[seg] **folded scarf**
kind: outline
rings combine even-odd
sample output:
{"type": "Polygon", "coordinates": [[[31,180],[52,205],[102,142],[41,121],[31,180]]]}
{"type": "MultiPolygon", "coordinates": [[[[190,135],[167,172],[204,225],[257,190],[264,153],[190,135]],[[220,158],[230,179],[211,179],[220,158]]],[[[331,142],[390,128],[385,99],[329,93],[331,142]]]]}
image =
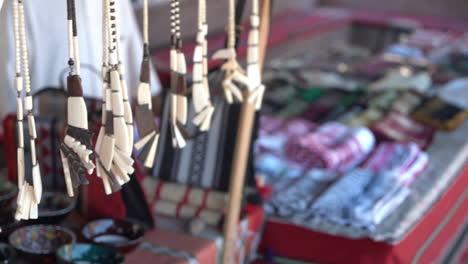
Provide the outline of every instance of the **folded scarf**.
{"type": "Polygon", "coordinates": [[[365,163],[360,166],[364,169],[377,173],[385,173],[394,177],[393,181],[398,184],[407,186],[412,183],[417,176],[419,176],[426,167],[428,163],[428,157],[427,153],[423,152],[419,146],[415,143],[407,143],[385,142],[380,144],[365,163]]]}
{"type": "Polygon", "coordinates": [[[382,121],[378,122],[372,126],[372,130],[376,135],[379,138],[383,140],[390,140],[400,142],[413,142],[417,144],[424,149],[431,143],[433,136],[436,130],[422,123],[417,121],[410,117],[396,112],[390,112],[382,121]]]}
{"type": "Polygon", "coordinates": [[[309,171],[303,176],[298,179],[291,180],[287,187],[274,195],[266,204],[265,208],[268,213],[283,217],[288,217],[289,220],[298,220],[310,214],[310,208],[313,202],[333,181],[339,175],[328,171],[314,169],[309,171]]]}
{"type": "Polygon", "coordinates": [[[303,119],[297,118],[287,121],[283,119],[279,118],[267,117],[261,117],[261,126],[259,136],[255,144],[256,149],[258,152],[262,152],[283,153],[284,147],[284,143],[291,138],[304,135],[305,134],[313,132],[317,127],[317,125],[313,123],[303,119]]]}
{"type": "Polygon", "coordinates": [[[376,149],[368,160],[359,168],[351,171],[345,174],[322,195],[314,203],[311,210],[311,216],[315,216],[340,224],[348,225],[349,224],[358,226],[372,230],[406,199],[410,192],[408,187],[424,170],[428,164],[428,156],[414,143],[403,144],[397,143],[383,143],[376,149]]]}
{"type": "Polygon", "coordinates": [[[309,168],[330,169],[328,170],[343,172],[355,166],[366,158],[367,154],[371,151],[374,145],[374,138],[371,132],[366,128],[362,127],[350,128],[340,123],[332,122],[319,127],[316,132],[292,139],[286,144],[285,149],[288,158],[309,168]]]}

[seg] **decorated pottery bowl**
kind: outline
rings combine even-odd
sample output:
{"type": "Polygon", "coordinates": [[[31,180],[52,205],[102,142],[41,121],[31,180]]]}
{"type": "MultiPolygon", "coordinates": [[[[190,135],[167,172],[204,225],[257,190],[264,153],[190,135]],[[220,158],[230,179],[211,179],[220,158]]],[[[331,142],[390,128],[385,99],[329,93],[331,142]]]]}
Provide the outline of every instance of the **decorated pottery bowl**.
{"type": "Polygon", "coordinates": [[[68,229],[63,227],[50,225],[32,225],[30,226],[23,227],[13,232],[9,237],[9,243],[25,257],[32,259],[39,259],[43,257],[55,257],[55,253],[61,246],[69,244],[74,244],[76,240],[74,233],[68,229]]]}
{"type": "Polygon", "coordinates": [[[91,244],[77,244],[73,245],[66,245],[61,247],[57,252],[57,260],[59,264],[120,264],[124,263],[124,257],[120,253],[113,249],[91,244]]]}
{"type": "Polygon", "coordinates": [[[9,245],[4,243],[0,243],[0,264],[9,264],[13,263],[12,260],[15,256],[16,254],[15,249],[11,246],[9,245]]]}
{"type": "Polygon", "coordinates": [[[122,253],[125,253],[130,251],[137,247],[141,242],[145,232],[143,227],[137,224],[125,220],[107,219],[100,219],[89,223],[83,228],[82,233],[87,240],[92,243],[115,249],[122,253]]]}
{"type": "Polygon", "coordinates": [[[3,211],[6,209],[10,208],[10,206],[12,202],[16,196],[18,191],[17,186],[5,179],[0,179],[0,210],[3,211]]]}
{"type": "Polygon", "coordinates": [[[29,222],[40,224],[57,224],[63,221],[70,213],[74,209],[76,205],[76,199],[70,197],[66,194],[59,193],[53,192],[44,192],[38,209],[39,218],[34,220],[30,220],[29,222]]]}

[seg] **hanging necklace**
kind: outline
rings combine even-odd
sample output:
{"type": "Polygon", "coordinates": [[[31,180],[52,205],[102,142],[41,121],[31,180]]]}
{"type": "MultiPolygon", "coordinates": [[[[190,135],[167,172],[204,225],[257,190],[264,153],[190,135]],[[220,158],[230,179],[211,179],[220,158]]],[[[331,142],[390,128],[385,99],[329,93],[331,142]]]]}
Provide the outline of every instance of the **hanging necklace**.
{"type": "Polygon", "coordinates": [[[170,100],[170,120],[172,135],[172,143],[175,148],[183,148],[186,144],[186,140],[189,136],[184,127],[186,124],[187,119],[186,76],[186,64],[185,57],[181,50],[182,44],[180,28],[180,17],[179,0],[171,0],[171,44],[170,59],[171,77],[170,100]]]}
{"type": "Polygon", "coordinates": [[[18,185],[19,189],[15,219],[19,220],[38,219],[38,205],[40,202],[42,194],[42,185],[39,165],[37,159],[35,147],[35,142],[37,135],[35,125],[35,120],[33,114],[33,103],[30,85],[30,78],[26,35],[24,9],[23,0],[13,0],[13,20],[15,40],[16,66],[15,84],[17,93],[17,110],[18,132],[17,164],[18,168],[18,185]],[[32,166],[32,184],[30,179],[25,178],[24,136],[23,117],[23,106],[27,113],[32,166]],[[27,95],[23,99],[23,87],[27,95]]]}
{"type": "Polygon", "coordinates": [[[249,33],[248,43],[247,66],[247,76],[249,80],[249,84],[248,88],[250,92],[248,100],[249,103],[255,103],[256,107],[256,110],[260,110],[263,99],[263,95],[266,87],[262,84],[260,67],[259,64],[259,28],[260,24],[259,9],[259,0],[253,0],[252,5],[252,14],[250,18],[251,29],[249,33]]]}
{"type": "Polygon", "coordinates": [[[138,142],[135,143],[135,148],[139,150],[143,149],[139,157],[143,163],[144,166],[148,168],[152,168],[154,164],[159,138],[159,129],[156,124],[152,110],[151,90],[150,67],[151,59],[150,61],[148,22],[148,0],[143,0],[143,33],[144,37],[143,56],[140,75],[140,83],[138,88],[136,113],[136,119],[138,131],[141,138],[138,142]]]}
{"type": "Polygon", "coordinates": [[[217,51],[213,56],[214,59],[222,59],[226,60],[224,64],[221,67],[225,74],[224,80],[222,84],[223,88],[224,94],[228,103],[234,103],[234,98],[240,101],[244,100],[239,86],[239,85],[247,87],[249,86],[249,80],[245,74],[245,72],[239,64],[236,58],[235,39],[236,34],[235,31],[235,0],[229,0],[228,32],[227,48],[217,51]]]}
{"type": "Polygon", "coordinates": [[[68,115],[67,120],[67,131],[63,142],[60,149],[68,195],[74,197],[74,189],[83,184],[89,184],[85,174],[91,174],[95,167],[92,161],[92,152],[91,148],[92,142],[92,132],[88,131],[87,109],[83,97],[80,73],[80,66],[77,29],[75,4],[74,0],[67,0],[68,39],[69,53],[69,59],[68,63],[70,68],[69,76],[67,78],[67,89],[68,93],[67,106],[68,115]]]}
{"type": "Polygon", "coordinates": [[[210,97],[210,91],[208,81],[207,41],[206,38],[208,30],[208,26],[206,20],[206,0],[198,0],[198,21],[197,44],[195,48],[193,59],[194,64],[193,69],[193,86],[192,90],[194,107],[197,114],[193,121],[199,127],[201,131],[207,131],[210,127],[212,117],[214,110],[210,97]]]}
{"type": "Polygon", "coordinates": [[[124,74],[120,51],[120,33],[117,18],[118,13],[116,0],[103,0],[103,81],[103,109],[102,124],[96,145],[97,161],[97,175],[102,179],[106,194],[109,194],[120,190],[122,185],[128,182],[130,179],[129,175],[134,172],[133,165],[133,159],[131,158],[133,141],[133,122],[131,116],[132,115],[128,98],[128,93],[123,78],[124,74]]]}

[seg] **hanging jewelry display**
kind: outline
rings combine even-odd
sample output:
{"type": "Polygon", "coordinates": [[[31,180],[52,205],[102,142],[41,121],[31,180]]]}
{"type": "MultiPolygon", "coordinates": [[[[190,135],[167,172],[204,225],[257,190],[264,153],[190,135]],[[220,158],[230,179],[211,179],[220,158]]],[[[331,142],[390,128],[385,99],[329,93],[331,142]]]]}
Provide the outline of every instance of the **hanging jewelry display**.
{"type": "Polygon", "coordinates": [[[253,0],[251,20],[251,30],[249,35],[248,62],[248,89],[245,93],[247,98],[242,105],[239,123],[236,138],[236,143],[231,171],[231,181],[229,187],[228,210],[224,224],[224,237],[225,241],[223,247],[223,263],[233,263],[234,250],[236,241],[238,240],[237,231],[241,208],[242,195],[244,187],[246,171],[251,143],[252,131],[254,124],[256,110],[261,106],[261,102],[265,88],[261,83],[261,66],[264,62],[260,60],[260,53],[263,61],[266,39],[268,38],[267,29],[265,25],[268,21],[267,17],[271,10],[271,5],[269,0],[263,0],[262,13],[263,24],[261,40],[259,31],[260,25],[259,8],[259,4],[258,0],[253,0]],[[262,43],[261,51],[259,43],[262,43]]]}
{"type": "Polygon", "coordinates": [[[123,78],[123,66],[121,58],[120,45],[120,35],[117,17],[118,13],[116,0],[103,0],[103,70],[102,74],[104,82],[103,85],[103,99],[102,126],[96,143],[97,165],[97,176],[102,179],[106,194],[110,194],[119,190],[123,184],[127,183],[130,179],[129,175],[134,172],[133,165],[133,159],[131,158],[133,143],[133,123],[131,109],[128,100],[128,93],[123,78]]]}
{"type": "Polygon", "coordinates": [[[243,100],[243,96],[241,91],[240,86],[247,87],[249,86],[249,80],[245,73],[245,72],[239,64],[236,57],[235,40],[236,36],[235,27],[235,0],[229,0],[228,32],[227,48],[218,51],[213,55],[213,59],[222,59],[226,60],[221,68],[224,71],[225,75],[223,83],[222,83],[224,94],[228,103],[234,103],[234,98],[241,102],[243,100]]]}
{"type": "Polygon", "coordinates": [[[198,30],[196,39],[197,43],[194,51],[193,62],[194,63],[193,70],[193,85],[192,90],[194,107],[197,114],[193,121],[200,129],[202,131],[207,131],[210,127],[214,109],[213,105],[210,98],[210,91],[208,81],[208,70],[207,49],[208,47],[206,38],[208,31],[208,26],[206,20],[206,0],[198,0],[198,30]]]}
{"type": "Polygon", "coordinates": [[[30,85],[30,78],[25,24],[24,7],[22,0],[13,0],[13,20],[15,40],[16,65],[15,86],[17,93],[17,119],[18,125],[17,129],[18,133],[17,161],[18,171],[18,185],[19,191],[17,201],[17,207],[15,219],[19,220],[38,219],[38,205],[40,202],[42,194],[42,184],[39,165],[37,159],[35,147],[35,141],[37,136],[33,111],[33,102],[30,85]],[[24,176],[26,173],[25,168],[24,135],[23,116],[24,118],[23,107],[26,111],[29,131],[30,148],[32,167],[32,182],[24,176]],[[27,95],[23,99],[23,87],[27,95]]]}
{"type": "Polygon", "coordinates": [[[152,168],[154,164],[159,138],[159,129],[156,124],[152,109],[151,87],[150,72],[150,62],[151,64],[149,48],[148,15],[148,0],[143,0],[143,33],[144,37],[143,58],[140,75],[140,83],[138,88],[136,114],[135,112],[138,132],[141,138],[138,142],[135,143],[135,148],[142,151],[139,157],[143,163],[144,166],[148,168],[152,168]]]}
{"type": "Polygon", "coordinates": [[[95,167],[91,157],[93,152],[91,149],[92,133],[88,129],[87,110],[83,96],[80,72],[80,66],[77,29],[75,4],[74,0],[67,0],[69,58],[68,62],[70,69],[69,75],[67,78],[67,89],[68,93],[67,106],[67,131],[63,142],[61,145],[60,150],[64,171],[66,185],[69,196],[74,196],[74,189],[83,184],[89,184],[85,174],[91,174],[95,167]]]}
{"type": "Polygon", "coordinates": [[[174,148],[183,148],[186,144],[186,138],[188,138],[188,134],[184,127],[186,125],[187,117],[186,76],[186,63],[184,54],[181,50],[182,44],[180,28],[180,17],[179,0],[171,0],[171,41],[170,60],[171,76],[170,99],[170,104],[171,108],[170,113],[170,120],[172,136],[172,143],[174,148]]]}
{"type": "Polygon", "coordinates": [[[250,92],[248,100],[249,103],[254,103],[256,106],[256,110],[260,110],[263,99],[263,95],[265,91],[265,87],[262,83],[261,74],[259,63],[259,28],[260,24],[259,9],[259,0],[252,0],[252,14],[250,18],[251,28],[249,33],[248,42],[247,67],[247,76],[249,80],[249,84],[248,88],[250,92]]]}

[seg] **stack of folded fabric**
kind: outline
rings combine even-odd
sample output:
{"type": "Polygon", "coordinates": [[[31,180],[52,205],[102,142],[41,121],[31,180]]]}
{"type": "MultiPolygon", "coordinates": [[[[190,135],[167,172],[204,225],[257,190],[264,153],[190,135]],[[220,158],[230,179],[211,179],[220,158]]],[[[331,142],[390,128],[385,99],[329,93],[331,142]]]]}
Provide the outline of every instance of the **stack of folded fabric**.
{"type": "Polygon", "coordinates": [[[255,158],[255,168],[257,175],[257,177],[261,175],[263,177],[264,183],[270,185],[275,190],[282,190],[282,188],[289,184],[290,180],[295,179],[299,177],[303,174],[304,169],[301,165],[288,161],[285,157],[274,154],[268,153],[264,153],[255,158]]]}
{"type": "Polygon", "coordinates": [[[317,200],[312,207],[312,215],[335,223],[355,225],[367,229],[372,230],[405,200],[410,193],[409,185],[424,171],[428,163],[428,155],[420,149],[418,145],[414,143],[381,143],[368,160],[359,168],[346,173],[321,196],[317,200]]]}
{"type": "Polygon", "coordinates": [[[313,132],[317,128],[316,124],[300,118],[295,118],[287,121],[281,118],[269,117],[261,117],[260,129],[259,138],[257,139],[255,147],[258,153],[262,153],[266,152],[279,154],[283,153],[284,145],[289,139],[309,133],[313,132]]]}
{"type": "Polygon", "coordinates": [[[325,169],[333,171],[343,172],[352,168],[362,162],[372,150],[374,145],[375,140],[373,135],[368,128],[358,127],[351,128],[340,123],[335,122],[331,122],[325,124],[318,128],[316,132],[292,139],[285,145],[285,151],[288,158],[308,168],[314,168],[325,169]]]}
{"type": "Polygon", "coordinates": [[[308,215],[311,206],[316,198],[329,187],[332,182],[338,177],[338,173],[323,170],[313,169],[306,172],[301,178],[290,180],[288,185],[280,192],[277,192],[265,205],[265,209],[267,213],[281,217],[288,218],[288,220],[296,221],[300,222],[303,217],[308,215]]]}
{"type": "Polygon", "coordinates": [[[414,142],[424,149],[429,145],[432,140],[433,136],[435,132],[435,129],[424,124],[406,115],[400,113],[394,112],[390,112],[382,121],[378,122],[372,127],[372,131],[375,133],[378,138],[385,140],[391,140],[399,142],[414,142]]]}

